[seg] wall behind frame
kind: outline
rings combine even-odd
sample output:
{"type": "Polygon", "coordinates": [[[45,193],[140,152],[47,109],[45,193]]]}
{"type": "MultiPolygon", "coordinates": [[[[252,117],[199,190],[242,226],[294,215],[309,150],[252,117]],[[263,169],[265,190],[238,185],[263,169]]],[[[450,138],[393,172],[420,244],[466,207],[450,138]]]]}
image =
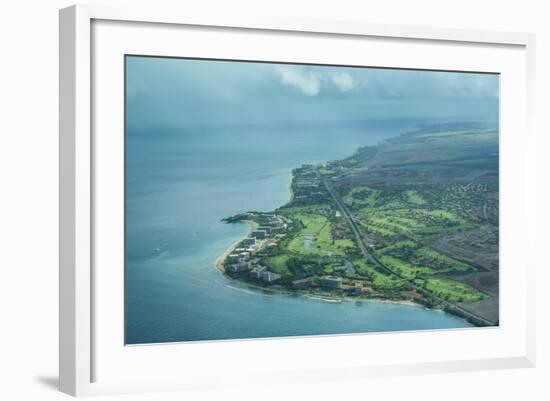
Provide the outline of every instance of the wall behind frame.
{"type": "MultiPolygon", "coordinates": [[[[58,174],[58,60],[58,9],[71,4],[75,1],[52,0],[48,1],[30,0],[23,2],[6,2],[2,3],[0,82],[1,127],[0,174],[2,193],[0,200],[0,239],[2,246],[2,278],[0,282],[0,301],[3,325],[0,335],[0,354],[1,398],[12,400],[26,399],[61,400],[68,397],[57,392],[57,352],[58,174]]],[[[537,98],[539,142],[539,183],[549,182],[550,160],[542,151],[550,148],[550,125],[545,118],[545,109],[550,102],[550,83],[545,71],[550,71],[550,33],[543,1],[512,2],[463,0],[459,2],[389,0],[385,2],[341,0],[337,2],[270,0],[259,2],[236,0],[224,3],[207,0],[182,2],[157,0],[155,6],[178,4],[193,10],[231,15],[243,13],[288,17],[351,20],[366,20],[370,22],[440,26],[477,29],[533,32],[537,34],[537,98]]],[[[260,391],[264,400],[279,400],[291,394],[296,398],[327,400],[367,396],[371,398],[439,400],[443,394],[447,400],[490,399],[509,400],[519,399],[546,400],[550,392],[544,382],[550,375],[550,351],[543,338],[550,338],[549,316],[542,308],[550,302],[550,292],[545,291],[545,283],[550,282],[550,274],[543,256],[549,234],[542,229],[550,223],[550,211],[539,206],[540,219],[539,242],[536,247],[541,262],[538,268],[538,366],[534,369],[376,379],[360,382],[330,382],[281,388],[237,390],[214,390],[204,393],[187,395],[188,399],[220,400],[256,400],[260,391]]],[[[182,399],[182,393],[131,396],[131,400],[163,400],[182,399]]],[[[538,205],[550,204],[550,191],[539,184],[538,205]]],[[[126,0],[97,0],[93,2],[119,5],[141,2],[126,0]]],[[[114,400],[125,398],[105,397],[114,400]]]]}

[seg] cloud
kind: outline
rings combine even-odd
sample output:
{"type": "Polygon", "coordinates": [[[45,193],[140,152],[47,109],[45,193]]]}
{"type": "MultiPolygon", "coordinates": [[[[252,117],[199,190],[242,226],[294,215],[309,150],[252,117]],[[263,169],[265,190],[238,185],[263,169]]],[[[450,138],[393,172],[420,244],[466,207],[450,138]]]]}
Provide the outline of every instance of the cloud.
{"type": "Polygon", "coordinates": [[[279,73],[283,84],[297,88],[304,94],[308,96],[314,96],[319,93],[321,85],[321,73],[314,71],[306,71],[293,67],[282,67],[280,66],[276,69],[279,73]]]}
{"type": "Polygon", "coordinates": [[[353,79],[351,75],[345,72],[338,72],[340,73],[335,73],[332,77],[332,81],[341,92],[346,92],[354,88],[354,83],[353,79]]]}
{"type": "Polygon", "coordinates": [[[498,76],[485,74],[459,73],[434,73],[433,80],[436,85],[435,89],[443,95],[449,97],[457,97],[466,99],[477,98],[498,99],[499,93],[499,87],[498,76]]]}
{"type": "Polygon", "coordinates": [[[349,73],[342,71],[335,71],[331,69],[324,69],[298,66],[277,66],[276,69],[279,74],[281,81],[284,85],[293,87],[299,90],[306,96],[315,96],[319,94],[322,89],[336,88],[339,92],[347,92],[355,87],[353,78],[349,73]]]}
{"type": "Polygon", "coordinates": [[[133,126],[192,126],[255,123],[265,124],[278,121],[360,120],[390,118],[435,118],[444,117],[455,121],[498,118],[499,79],[497,75],[408,70],[401,70],[239,62],[154,58],[133,56],[127,59],[127,122],[133,126]]]}

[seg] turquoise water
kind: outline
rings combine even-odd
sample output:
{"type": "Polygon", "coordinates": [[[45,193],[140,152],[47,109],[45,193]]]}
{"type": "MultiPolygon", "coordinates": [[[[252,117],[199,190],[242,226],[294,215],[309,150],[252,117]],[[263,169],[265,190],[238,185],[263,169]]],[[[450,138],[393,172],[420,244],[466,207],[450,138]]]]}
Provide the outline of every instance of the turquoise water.
{"type": "Polygon", "coordinates": [[[288,201],[291,169],[301,164],[347,157],[358,147],[375,144],[381,140],[415,128],[419,121],[396,121],[360,122],[343,126],[243,127],[230,127],[214,129],[162,129],[128,130],[126,136],[126,338],[128,344],[366,332],[468,327],[469,323],[451,315],[414,306],[374,302],[333,302],[289,295],[268,293],[253,289],[228,279],[214,268],[214,261],[232,244],[247,234],[248,226],[240,224],[228,225],[219,220],[244,210],[272,210],[288,201]]]}

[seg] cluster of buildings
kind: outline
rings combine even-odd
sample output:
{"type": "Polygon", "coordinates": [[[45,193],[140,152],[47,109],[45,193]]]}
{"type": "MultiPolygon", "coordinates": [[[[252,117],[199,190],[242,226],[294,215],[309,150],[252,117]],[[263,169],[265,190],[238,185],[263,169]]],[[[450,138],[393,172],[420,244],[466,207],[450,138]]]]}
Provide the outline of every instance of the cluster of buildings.
{"type": "Polygon", "coordinates": [[[274,282],[281,278],[281,275],[270,271],[264,266],[258,265],[258,259],[253,256],[266,246],[275,245],[274,238],[284,236],[290,222],[285,216],[263,213],[252,216],[254,220],[258,222],[259,226],[250,232],[249,236],[241,241],[240,246],[227,256],[226,271],[237,274],[240,273],[248,273],[249,277],[255,279],[268,283],[274,282]]]}
{"type": "Polygon", "coordinates": [[[324,276],[319,279],[319,286],[323,288],[334,289],[338,289],[342,287],[343,278],[336,276],[324,276]]]}
{"type": "Polygon", "coordinates": [[[329,195],[324,187],[317,171],[314,165],[304,164],[301,168],[293,170],[293,180],[292,184],[293,196],[293,200],[298,203],[302,202],[309,203],[322,202],[329,199],[329,195]]]}
{"type": "Polygon", "coordinates": [[[262,266],[255,263],[255,260],[250,260],[248,261],[242,261],[231,265],[226,268],[229,272],[234,273],[248,273],[249,277],[254,279],[263,281],[267,283],[271,283],[281,278],[281,275],[267,270],[266,266],[262,266]]]}
{"type": "Polygon", "coordinates": [[[229,272],[234,273],[248,273],[248,277],[253,279],[260,280],[266,283],[271,283],[276,281],[281,278],[281,275],[270,271],[264,266],[258,265],[256,260],[251,260],[247,261],[242,261],[238,263],[232,264],[226,268],[229,272]]]}
{"type": "Polygon", "coordinates": [[[345,291],[352,295],[361,295],[362,293],[367,291],[362,282],[358,281],[357,281],[350,285],[342,285],[341,288],[345,291]]]}
{"type": "Polygon", "coordinates": [[[366,289],[361,281],[356,281],[350,284],[343,284],[343,277],[327,275],[319,278],[314,277],[310,277],[296,280],[292,282],[292,287],[295,289],[305,289],[314,287],[318,287],[329,290],[341,290],[353,295],[360,295],[368,290],[366,289]]]}

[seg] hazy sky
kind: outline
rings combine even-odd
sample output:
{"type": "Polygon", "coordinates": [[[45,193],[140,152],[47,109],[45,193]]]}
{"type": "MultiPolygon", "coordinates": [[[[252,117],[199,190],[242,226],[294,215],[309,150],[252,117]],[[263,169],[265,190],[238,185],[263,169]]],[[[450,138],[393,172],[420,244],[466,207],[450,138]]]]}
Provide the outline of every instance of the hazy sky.
{"type": "Polygon", "coordinates": [[[442,119],[455,122],[470,121],[498,121],[498,105],[499,87],[497,75],[359,68],[192,60],[163,58],[127,57],[127,123],[129,127],[181,127],[216,126],[223,124],[331,123],[396,118],[442,119]]]}

